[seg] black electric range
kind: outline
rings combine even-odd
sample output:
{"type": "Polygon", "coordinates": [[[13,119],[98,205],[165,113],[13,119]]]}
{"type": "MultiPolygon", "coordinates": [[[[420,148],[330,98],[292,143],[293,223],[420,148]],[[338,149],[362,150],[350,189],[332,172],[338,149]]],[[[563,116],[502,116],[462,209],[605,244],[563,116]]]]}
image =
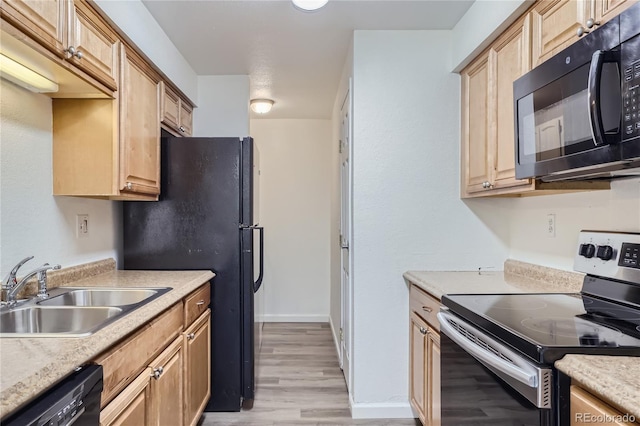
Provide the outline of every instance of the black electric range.
{"type": "Polygon", "coordinates": [[[640,356],[640,234],[581,231],[574,261],[574,270],[586,273],[581,293],[446,295],[442,297],[443,309],[438,315],[442,334],[442,425],[482,424],[503,425],[564,425],[568,421],[566,408],[566,382],[563,386],[552,363],[567,354],[590,354],[640,356]],[[474,411],[481,405],[461,403],[460,395],[470,396],[475,392],[485,408],[495,404],[494,409],[474,411]]]}

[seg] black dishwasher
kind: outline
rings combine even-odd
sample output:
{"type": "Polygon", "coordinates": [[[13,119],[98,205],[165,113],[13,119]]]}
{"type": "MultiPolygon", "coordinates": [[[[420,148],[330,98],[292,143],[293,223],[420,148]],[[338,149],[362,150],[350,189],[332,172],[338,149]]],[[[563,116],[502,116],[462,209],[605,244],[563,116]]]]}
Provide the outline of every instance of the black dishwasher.
{"type": "Polygon", "coordinates": [[[69,425],[80,426],[98,426],[100,413],[100,399],[103,386],[103,376],[102,365],[86,365],[77,370],[23,408],[3,421],[2,426],[65,426],[69,425]]]}

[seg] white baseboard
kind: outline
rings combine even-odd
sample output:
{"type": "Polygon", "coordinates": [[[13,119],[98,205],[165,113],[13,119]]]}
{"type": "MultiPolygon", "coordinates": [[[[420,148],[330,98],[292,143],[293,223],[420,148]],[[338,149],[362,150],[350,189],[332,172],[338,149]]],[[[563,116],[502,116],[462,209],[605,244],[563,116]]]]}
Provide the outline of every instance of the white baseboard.
{"type": "Polygon", "coordinates": [[[331,316],[329,316],[329,322],[332,335],[337,354],[338,359],[340,359],[340,342],[335,329],[331,316]]]}
{"type": "Polygon", "coordinates": [[[350,406],[351,414],[353,419],[401,419],[416,418],[409,402],[387,403],[354,403],[350,394],[350,406]]]}
{"type": "Polygon", "coordinates": [[[329,322],[329,316],[325,315],[300,315],[278,314],[267,314],[262,316],[262,321],[265,322],[322,322],[324,323],[329,322]]]}

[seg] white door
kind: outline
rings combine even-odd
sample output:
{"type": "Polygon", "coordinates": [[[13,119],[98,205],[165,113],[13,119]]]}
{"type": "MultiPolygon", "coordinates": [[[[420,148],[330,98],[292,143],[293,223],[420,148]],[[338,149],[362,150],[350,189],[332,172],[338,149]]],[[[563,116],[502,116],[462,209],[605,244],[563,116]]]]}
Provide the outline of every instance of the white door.
{"type": "Polygon", "coordinates": [[[341,110],[340,155],[341,170],[340,174],[341,180],[341,209],[340,232],[341,256],[341,298],[340,361],[347,386],[350,389],[351,355],[350,351],[351,345],[351,330],[352,296],[350,276],[351,202],[351,166],[350,162],[351,116],[351,106],[350,97],[352,92],[350,87],[345,99],[341,110]]]}

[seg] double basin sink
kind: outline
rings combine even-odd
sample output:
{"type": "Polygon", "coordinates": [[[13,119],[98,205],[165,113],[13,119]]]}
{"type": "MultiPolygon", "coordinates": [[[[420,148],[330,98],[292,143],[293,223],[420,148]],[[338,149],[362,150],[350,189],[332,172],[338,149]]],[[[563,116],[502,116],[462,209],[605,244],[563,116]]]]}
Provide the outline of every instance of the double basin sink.
{"type": "Polygon", "coordinates": [[[126,314],[148,303],[169,291],[170,287],[156,288],[96,288],[63,287],[51,290],[49,299],[37,301],[33,299],[13,308],[1,308],[0,313],[0,337],[83,337],[92,334],[126,314]]]}

